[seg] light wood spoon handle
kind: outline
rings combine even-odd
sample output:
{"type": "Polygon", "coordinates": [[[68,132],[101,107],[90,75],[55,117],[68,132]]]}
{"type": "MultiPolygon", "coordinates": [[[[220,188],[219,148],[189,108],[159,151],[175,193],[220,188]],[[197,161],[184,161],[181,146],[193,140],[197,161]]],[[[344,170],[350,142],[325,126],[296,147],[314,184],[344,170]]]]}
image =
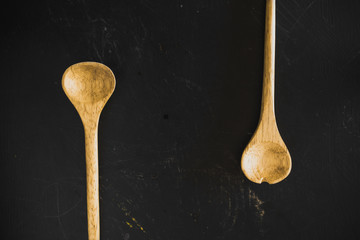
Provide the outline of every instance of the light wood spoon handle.
{"type": "Polygon", "coordinates": [[[263,83],[262,102],[260,119],[262,120],[263,127],[267,128],[269,127],[271,128],[276,127],[274,107],[274,83],[275,61],[275,34],[276,36],[275,27],[275,21],[276,11],[275,0],[267,0],[266,9],[265,34],[264,53],[264,60],[263,83]]]}
{"type": "Polygon", "coordinates": [[[98,170],[98,125],[96,122],[96,125],[91,127],[84,124],[85,136],[86,167],[87,197],[87,205],[88,227],[88,232],[89,240],[100,240],[100,233],[99,210],[99,177],[98,170]]]}

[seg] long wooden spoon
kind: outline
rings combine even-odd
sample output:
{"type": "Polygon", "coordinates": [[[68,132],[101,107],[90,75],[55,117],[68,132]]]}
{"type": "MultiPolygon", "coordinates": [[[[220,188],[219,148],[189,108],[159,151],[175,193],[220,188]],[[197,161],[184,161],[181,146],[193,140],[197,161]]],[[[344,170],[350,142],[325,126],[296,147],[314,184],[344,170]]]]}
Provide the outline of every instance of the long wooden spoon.
{"type": "Polygon", "coordinates": [[[266,0],[266,13],[265,36],[263,86],[261,112],[258,126],[254,134],[247,147],[246,147],[242,156],[241,167],[246,177],[250,180],[256,183],[268,182],[270,184],[278,183],[288,176],[291,170],[291,158],[288,150],[284,142],[281,137],[277,127],[274,109],[274,87],[275,55],[275,13],[276,11],[275,0],[266,0]]]}
{"type": "Polygon", "coordinates": [[[82,62],[71,66],[64,72],[62,79],[62,86],[64,91],[80,115],[84,127],[85,133],[86,170],[87,194],[87,206],[88,228],[88,240],[100,240],[99,210],[99,187],[98,164],[98,124],[100,115],[103,108],[115,89],[115,77],[111,70],[106,66],[102,64],[94,62],[82,62]]]}

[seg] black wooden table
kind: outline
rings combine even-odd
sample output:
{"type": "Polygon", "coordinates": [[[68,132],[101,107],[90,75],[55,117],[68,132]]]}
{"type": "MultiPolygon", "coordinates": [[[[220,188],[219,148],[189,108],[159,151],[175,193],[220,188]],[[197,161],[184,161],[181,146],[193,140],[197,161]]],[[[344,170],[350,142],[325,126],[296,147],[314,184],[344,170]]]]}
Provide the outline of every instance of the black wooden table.
{"type": "Polygon", "coordinates": [[[360,0],[277,0],[276,113],[280,131],[292,155],[293,169],[287,180],[275,185],[250,183],[238,167],[242,152],[256,128],[261,100],[265,0],[160,0],[54,1],[29,1],[2,7],[1,68],[1,197],[2,239],[55,240],[87,239],[84,136],[80,118],[61,88],[61,77],[67,67],[80,61],[98,61],[110,66],[117,79],[117,87],[101,115],[99,131],[100,198],[101,212],[101,240],[168,240],[301,239],[355,239],[359,238],[360,104],[360,0]]]}

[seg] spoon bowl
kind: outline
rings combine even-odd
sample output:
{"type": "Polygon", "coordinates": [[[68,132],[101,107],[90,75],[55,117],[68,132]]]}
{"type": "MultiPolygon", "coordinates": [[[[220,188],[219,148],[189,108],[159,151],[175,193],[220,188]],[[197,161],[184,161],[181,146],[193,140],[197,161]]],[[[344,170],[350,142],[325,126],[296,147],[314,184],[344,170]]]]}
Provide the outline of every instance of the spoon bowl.
{"type": "Polygon", "coordinates": [[[83,62],[81,63],[75,64],[68,68],[64,73],[62,82],[64,91],[68,97],[74,105],[78,103],[90,103],[94,104],[96,103],[103,102],[109,98],[114,90],[115,86],[115,78],[111,70],[106,66],[102,64],[94,62],[83,62]]]}
{"type": "Polygon", "coordinates": [[[244,152],[242,159],[242,168],[244,173],[248,179],[254,182],[259,183],[266,182],[270,184],[274,184],[279,182],[284,179],[289,175],[291,167],[291,158],[287,148],[277,143],[271,142],[255,143],[254,145],[250,144],[244,152]]]}

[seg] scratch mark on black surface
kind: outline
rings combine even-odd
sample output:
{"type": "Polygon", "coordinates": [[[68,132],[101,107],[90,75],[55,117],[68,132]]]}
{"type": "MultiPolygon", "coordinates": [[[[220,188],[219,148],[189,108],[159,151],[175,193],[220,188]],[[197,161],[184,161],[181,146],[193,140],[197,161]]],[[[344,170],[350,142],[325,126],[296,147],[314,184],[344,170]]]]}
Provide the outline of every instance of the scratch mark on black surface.
{"type": "Polygon", "coordinates": [[[202,86],[201,86],[198,84],[194,82],[189,79],[179,76],[178,77],[175,73],[171,74],[173,75],[175,79],[185,83],[185,85],[188,89],[193,90],[195,89],[199,91],[202,91],[202,86]]]}
{"type": "Polygon", "coordinates": [[[291,32],[288,30],[279,23],[278,24],[277,22],[276,27],[285,32],[288,34],[291,32]]]}
{"type": "Polygon", "coordinates": [[[147,0],[141,0],[141,4],[147,8],[149,10],[153,12],[155,12],[155,8],[152,6],[153,2],[151,3],[147,0]]]}
{"type": "Polygon", "coordinates": [[[78,201],[72,206],[63,212],[61,214],[59,210],[57,215],[48,215],[43,217],[46,218],[57,218],[62,217],[66,215],[76,208],[82,201],[82,198],[78,201]]]}
{"type": "Polygon", "coordinates": [[[97,47],[94,41],[93,43],[93,48],[98,58],[102,63],[103,61],[103,59],[99,52],[97,47]]]}
{"type": "Polygon", "coordinates": [[[298,2],[298,0],[290,0],[299,7],[300,6],[298,2]]]}
{"type": "Polygon", "coordinates": [[[287,5],[282,5],[280,1],[277,8],[279,9],[275,12],[280,15],[285,19],[283,20],[286,20],[288,22],[296,21],[296,16],[291,12],[289,10],[286,6],[287,5]],[[286,12],[289,16],[289,17],[285,15],[286,12]],[[284,10],[281,9],[283,8],[284,10]]]}
{"type": "MultiPolygon", "coordinates": [[[[133,218],[131,211],[126,208],[124,203],[122,202],[118,203],[117,204],[117,205],[121,210],[125,216],[128,220],[126,220],[124,221],[127,226],[131,228],[138,229],[142,232],[145,233],[147,233],[144,228],[134,216],[133,218]]],[[[131,203],[128,204],[131,205],[131,203]]]]}
{"type": "Polygon", "coordinates": [[[56,187],[57,191],[56,197],[57,195],[56,199],[57,211],[57,217],[60,228],[61,231],[65,239],[68,239],[65,233],[65,231],[61,220],[60,211],[60,199],[59,186],[57,183],[56,187]]]}
{"type": "Polygon", "coordinates": [[[301,14],[299,17],[297,17],[294,23],[290,28],[289,32],[292,32],[297,25],[298,25],[300,21],[307,12],[309,11],[316,1],[315,0],[311,2],[305,9],[301,14]]]}
{"type": "Polygon", "coordinates": [[[253,7],[251,11],[251,15],[252,15],[257,24],[257,25],[262,26],[263,26],[264,22],[263,15],[256,9],[258,8],[253,7]]]}
{"type": "Polygon", "coordinates": [[[250,205],[255,207],[256,208],[260,223],[261,221],[262,223],[265,212],[263,208],[262,209],[262,204],[265,203],[261,200],[259,198],[250,188],[249,191],[249,203],[250,205]]]}

